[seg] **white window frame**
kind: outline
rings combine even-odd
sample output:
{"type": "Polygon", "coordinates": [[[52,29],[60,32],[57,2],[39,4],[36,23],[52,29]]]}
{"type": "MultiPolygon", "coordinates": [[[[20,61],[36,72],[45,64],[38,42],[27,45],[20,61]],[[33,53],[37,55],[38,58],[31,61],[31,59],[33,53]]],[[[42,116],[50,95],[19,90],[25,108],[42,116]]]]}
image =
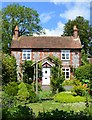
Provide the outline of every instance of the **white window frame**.
{"type": "Polygon", "coordinates": [[[65,60],[70,60],[70,50],[61,50],[61,60],[65,60]],[[66,58],[62,58],[64,53],[65,57],[66,58]],[[69,58],[67,59],[67,53],[69,56],[69,58]]]}
{"type": "Polygon", "coordinates": [[[70,67],[62,67],[62,71],[65,72],[65,79],[68,80],[70,79],[70,72],[70,67]],[[68,72],[69,72],[69,78],[66,78],[66,72],[68,72]],[[69,71],[67,71],[68,68],[69,70],[69,71]],[[65,70],[63,70],[64,68],[65,70]]]}
{"type": "Polygon", "coordinates": [[[31,49],[22,49],[22,60],[27,60],[31,60],[31,49]],[[28,59],[27,56],[28,58],[28,54],[30,54],[30,58],[28,59]],[[24,58],[24,53],[25,55],[26,58],[24,58]]]}

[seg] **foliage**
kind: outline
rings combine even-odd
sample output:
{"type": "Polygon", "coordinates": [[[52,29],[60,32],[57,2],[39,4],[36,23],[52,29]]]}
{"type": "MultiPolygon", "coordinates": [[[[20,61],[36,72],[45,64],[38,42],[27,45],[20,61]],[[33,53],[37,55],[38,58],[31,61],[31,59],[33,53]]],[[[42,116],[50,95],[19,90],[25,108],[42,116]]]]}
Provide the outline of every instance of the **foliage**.
{"type": "Polygon", "coordinates": [[[33,103],[38,101],[38,96],[36,96],[36,94],[33,89],[33,86],[29,84],[25,83],[26,86],[29,93],[29,95],[28,99],[29,103],[33,103]]]}
{"type": "Polygon", "coordinates": [[[16,66],[16,61],[14,57],[6,54],[3,54],[2,59],[2,76],[3,78],[2,83],[5,84],[12,81],[17,81],[17,77],[16,66]]]}
{"type": "Polygon", "coordinates": [[[83,79],[87,80],[85,79],[91,80],[92,78],[92,64],[88,64],[86,65],[80,66],[80,67],[76,69],[75,74],[76,78],[82,81],[83,79]]]}
{"type": "Polygon", "coordinates": [[[84,65],[88,64],[88,58],[87,60],[88,56],[87,54],[86,54],[84,49],[81,50],[82,60],[81,58],[82,62],[83,66],[84,65]]]}
{"type": "Polygon", "coordinates": [[[74,96],[70,93],[61,92],[57,94],[56,94],[54,98],[54,101],[62,103],[70,103],[81,102],[85,102],[85,99],[87,98],[79,96],[74,96]]]}
{"type": "Polygon", "coordinates": [[[53,91],[60,90],[58,91],[62,90],[62,83],[64,80],[65,79],[61,69],[62,65],[61,67],[61,62],[58,58],[54,57],[53,57],[55,64],[56,65],[51,68],[51,76],[52,74],[51,81],[51,85],[53,89],[53,91]]]}
{"type": "Polygon", "coordinates": [[[29,120],[27,119],[33,120],[35,118],[35,114],[33,113],[32,108],[31,110],[28,106],[24,105],[26,106],[19,105],[15,105],[9,108],[7,107],[4,107],[2,110],[2,117],[3,115],[2,120],[29,120]]]}
{"type": "Polygon", "coordinates": [[[19,82],[9,82],[8,84],[3,86],[3,91],[10,96],[16,96],[17,95],[19,82]]]}
{"type": "Polygon", "coordinates": [[[92,26],[89,25],[89,21],[80,16],[77,16],[79,17],[75,17],[77,18],[73,20],[69,20],[65,25],[64,30],[64,34],[62,35],[69,36],[73,35],[73,26],[76,25],[79,31],[79,34],[81,42],[86,53],[87,53],[88,50],[91,55],[92,53],[91,45],[92,33],[92,26]],[[90,52],[89,50],[90,48],[90,52]]]}
{"type": "Polygon", "coordinates": [[[3,102],[7,104],[13,103],[14,101],[13,100],[25,103],[27,102],[30,103],[37,102],[38,101],[38,97],[37,97],[35,92],[33,90],[33,86],[29,84],[21,82],[11,82],[9,83],[5,86],[3,86],[3,102]]]}
{"type": "Polygon", "coordinates": [[[81,112],[83,111],[75,113],[74,112],[74,111],[67,112],[67,111],[60,110],[56,109],[57,110],[53,110],[50,112],[46,111],[48,112],[42,111],[44,112],[39,112],[39,114],[37,118],[37,120],[48,120],[46,119],[51,120],[75,120],[73,119],[78,120],[91,120],[92,118],[92,116],[90,115],[86,115],[88,114],[81,112]]]}
{"type": "Polygon", "coordinates": [[[66,80],[64,81],[63,81],[62,85],[65,86],[70,86],[74,85],[74,80],[66,80]]]}
{"type": "Polygon", "coordinates": [[[22,102],[27,102],[28,96],[29,98],[29,93],[25,84],[26,83],[21,82],[18,86],[19,89],[17,95],[17,99],[22,102]]]}
{"type": "Polygon", "coordinates": [[[46,90],[43,91],[39,91],[38,97],[39,95],[39,100],[45,99],[43,100],[48,99],[50,99],[52,96],[52,91],[46,90]]]}
{"type": "Polygon", "coordinates": [[[33,35],[33,33],[35,33],[40,34],[42,31],[42,27],[38,24],[40,23],[39,14],[38,15],[37,11],[27,7],[19,5],[20,4],[11,4],[6,7],[2,9],[2,36],[3,46],[3,50],[5,53],[9,52],[8,49],[8,43],[11,43],[12,38],[15,26],[18,25],[19,27],[20,36],[21,35],[33,35]]]}
{"type": "Polygon", "coordinates": [[[83,86],[82,82],[79,81],[81,80],[74,80],[74,86],[72,90],[73,93],[74,91],[74,94],[81,96],[87,95],[86,94],[87,89],[88,90],[87,86],[84,84],[83,86]]]}
{"type": "Polygon", "coordinates": [[[33,61],[29,60],[28,62],[27,60],[22,64],[23,74],[23,82],[31,84],[33,81],[33,75],[34,69],[32,65],[33,63],[33,61]]]}

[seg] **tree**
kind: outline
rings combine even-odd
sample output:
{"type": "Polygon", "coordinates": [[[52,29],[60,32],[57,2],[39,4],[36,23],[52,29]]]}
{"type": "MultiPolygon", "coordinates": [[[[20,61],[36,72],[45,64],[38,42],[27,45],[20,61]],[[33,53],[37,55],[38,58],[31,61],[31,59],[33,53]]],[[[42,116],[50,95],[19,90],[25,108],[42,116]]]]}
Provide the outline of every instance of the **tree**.
{"type": "Polygon", "coordinates": [[[32,83],[33,82],[32,79],[33,81],[33,76],[34,72],[33,74],[34,70],[34,69],[32,65],[33,63],[33,61],[29,60],[30,61],[25,61],[22,66],[23,70],[23,81],[27,83],[32,83]]]}
{"type": "Polygon", "coordinates": [[[3,50],[6,54],[8,51],[8,43],[11,43],[12,38],[15,26],[18,25],[19,27],[20,36],[21,35],[33,35],[33,33],[41,34],[40,33],[42,32],[42,28],[39,24],[40,22],[39,15],[36,10],[34,10],[30,8],[23,6],[18,5],[20,4],[11,4],[13,5],[8,5],[7,7],[2,9],[2,36],[3,46],[3,50]]]}
{"type": "Polygon", "coordinates": [[[2,73],[3,81],[2,79],[3,84],[5,84],[9,82],[16,81],[17,81],[17,74],[16,69],[17,65],[16,67],[16,61],[14,57],[6,54],[3,54],[2,59],[2,73]]]}
{"type": "Polygon", "coordinates": [[[80,16],[78,16],[78,18],[77,16],[75,20],[70,20],[65,24],[64,31],[63,35],[69,36],[73,35],[73,26],[76,25],[79,31],[79,34],[81,42],[83,46],[83,48],[87,54],[88,50],[90,53],[91,54],[92,54],[89,50],[89,48],[92,52],[92,47],[91,49],[92,45],[91,47],[92,33],[92,26],[89,25],[89,21],[80,16]]]}
{"type": "Polygon", "coordinates": [[[80,67],[76,69],[75,74],[76,78],[81,81],[86,80],[92,80],[92,64],[85,64],[87,65],[80,66],[80,67]]]}
{"type": "Polygon", "coordinates": [[[52,74],[51,81],[51,85],[53,89],[53,92],[57,90],[58,92],[58,90],[61,91],[62,91],[62,83],[64,80],[65,79],[61,69],[62,65],[61,67],[61,62],[58,58],[54,57],[53,57],[55,64],[56,65],[51,68],[51,76],[52,74]]]}

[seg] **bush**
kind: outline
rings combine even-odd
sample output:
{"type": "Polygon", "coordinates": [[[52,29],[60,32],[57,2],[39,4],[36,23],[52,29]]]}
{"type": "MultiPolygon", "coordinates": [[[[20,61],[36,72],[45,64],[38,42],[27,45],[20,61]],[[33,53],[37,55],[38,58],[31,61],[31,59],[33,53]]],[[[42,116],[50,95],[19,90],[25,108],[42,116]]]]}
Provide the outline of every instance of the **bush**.
{"type": "Polygon", "coordinates": [[[70,86],[74,85],[74,80],[65,80],[64,82],[63,80],[62,86],[70,86]]]}
{"type": "Polygon", "coordinates": [[[19,82],[12,82],[8,83],[6,86],[3,86],[4,95],[3,99],[5,97],[5,100],[6,98],[8,102],[8,98],[6,97],[5,96],[9,96],[9,100],[11,98],[15,98],[20,101],[25,102],[23,101],[28,102],[33,102],[31,103],[36,102],[38,101],[38,97],[36,95],[35,91],[33,91],[33,86],[30,84],[19,82]]]}
{"type": "Polygon", "coordinates": [[[64,103],[68,103],[81,102],[85,102],[86,97],[77,96],[73,96],[71,93],[61,92],[57,94],[54,96],[54,101],[64,103]]]}
{"type": "Polygon", "coordinates": [[[4,92],[10,96],[16,96],[18,91],[18,85],[21,83],[17,82],[10,82],[5,86],[4,84],[3,88],[4,92]]]}
{"type": "Polygon", "coordinates": [[[88,65],[80,66],[80,67],[76,69],[75,74],[76,78],[82,81],[83,79],[87,80],[85,79],[91,80],[92,78],[92,64],[86,64],[88,65]]]}
{"type": "Polygon", "coordinates": [[[2,110],[2,120],[30,120],[28,119],[33,120],[35,118],[35,114],[33,113],[32,108],[31,110],[28,106],[24,106],[20,105],[16,106],[15,105],[9,108],[7,107],[4,107],[2,110]]]}
{"type": "Polygon", "coordinates": [[[74,86],[72,90],[72,92],[76,93],[76,95],[83,96],[84,96],[86,91],[88,90],[87,86],[82,85],[82,84],[83,83],[78,80],[74,80],[74,86]]]}
{"type": "Polygon", "coordinates": [[[21,82],[18,86],[19,89],[17,95],[17,99],[22,102],[27,102],[27,100],[29,97],[29,93],[25,84],[26,83],[21,82]]]}
{"type": "Polygon", "coordinates": [[[25,83],[29,93],[29,98],[28,99],[29,103],[33,103],[38,101],[38,97],[34,91],[33,90],[33,86],[29,84],[25,83]]]}
{"type": "Polygon", "coordinates": [[[39,100],[46,99],[51,99],[52,97],[52,91],[51,91],[45,90],[47,91],[40,91],[38,95],[39,99],[39,100]]]}
{"type": "Polygon", "coordinates": [[[16,67],[17,69],[16,63],[16,59],[14,57],[7,54],[1,54],[3,55],[2,58],[2,76],[3,78],[2,83],[5,84],[6,84],[13,81],[17,81],[17,71],[16,67]]]}
{"type": "Polygon", "coordinates": [[[38,120],[91,120],[92,119],[92,115],[88,115],[88,114],[81,112],[83,111],[75,113],[74,112],[74,111],[67,112],[67,111],[60,110],[56,109],[57,110],[53,110],[50,112],[46,111],[48,112],[43,111],[45,112],[39,112],[37,119],[38,120]]]}

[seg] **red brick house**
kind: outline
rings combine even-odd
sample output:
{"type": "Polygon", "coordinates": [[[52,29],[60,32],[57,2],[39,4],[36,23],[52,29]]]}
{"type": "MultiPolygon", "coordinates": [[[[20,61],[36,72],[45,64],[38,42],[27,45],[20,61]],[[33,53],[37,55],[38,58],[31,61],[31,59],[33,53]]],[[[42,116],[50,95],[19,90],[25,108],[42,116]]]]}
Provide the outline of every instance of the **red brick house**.
{"type": "MultiPolygon", "coordinates": [[[[15,28],[14,35],[12,41],[10,51],[11,49],[11,54],[15,56],[17,64],[18,73],[21,73],[21,66],[20,68],[21,63],[25,60],[29,60],[38,61],[42,60],[42,84],[45,85],[49,85],[50,83],[50,75],[51,77],[50,69],[53,65],[54,64],[50,61],[49,61],[47,56],[54,56],[59,58],[62,62],[63,67],[62,70],[64,71],[65,75],[65,79],[70,79],[72,75],[71,69],[70,69],[71,67],[76,68],[81,64],[81,48],[82,48],[79,36],[78,35],[78,30],[75,25],[74,27],[74,31],[73,36],[63,36],[57,37],[37,36],[19,36],[19,30],[17,25],[15,28]]],[[[18,78],[20,79],[19,76],[18,78]]]]}

